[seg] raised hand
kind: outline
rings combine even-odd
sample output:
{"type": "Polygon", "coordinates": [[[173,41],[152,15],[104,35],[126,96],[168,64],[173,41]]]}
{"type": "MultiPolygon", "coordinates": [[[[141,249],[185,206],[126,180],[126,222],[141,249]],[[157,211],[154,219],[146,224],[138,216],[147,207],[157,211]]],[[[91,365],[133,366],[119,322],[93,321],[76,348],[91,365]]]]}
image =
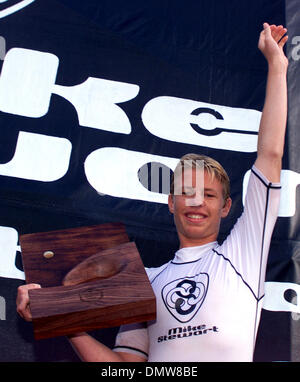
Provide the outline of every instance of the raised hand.
{"type": "Polygon", "coordinates": [[[269,64],[277,62],[287,67],[288,63],[288,60],[284,53],[283,48],[288,39],[287,33],[287,29],[280,25],[279,26],[273,25],[270,26],[268,23],[264,23],[263,26],[264,28],[260,34],[258,45],[258,47],[265,57],[269,64]]]}

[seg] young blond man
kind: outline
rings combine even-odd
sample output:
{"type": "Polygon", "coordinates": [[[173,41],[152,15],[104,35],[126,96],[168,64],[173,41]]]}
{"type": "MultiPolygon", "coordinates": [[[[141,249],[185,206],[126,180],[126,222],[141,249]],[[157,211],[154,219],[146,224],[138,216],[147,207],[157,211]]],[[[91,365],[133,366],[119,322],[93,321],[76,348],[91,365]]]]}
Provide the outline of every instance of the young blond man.
{"type": "MultiPolygon", "coordinates": [[[[190,175],[192,185],[202,188],[194,193],[171,193],[168,200],[170,212],[174,214],[174,219],[180,242],[180,248],[175,254],[174,259],[158,268],[149,268],[147,272],[157,299],[157,317],[155,321],[142,324],[123,325],[120,330],[113,350],[100,343],[86,333],[79,333],[69,338],[73,347],[83,361],[139,362],[150,361],[252,361],[262,302],[265,272],[271,236],[276,221],[280,195],[280,178],[287,113],[287,89],[286,78],[288,61],[283,51],[287,39],[285,27],[265,24],[259,39],[258,46],[268,62],[268,72],[265,102],[261,119],[258,139],[257,158],[251,171],[243,213],[222,245],[218,244],[217,239],[221,220],[228,215],[231,205],[228,176],[219,163],[207,157],[189,156],[182,159],[181,166],[187,161],[202,161],[204,168],[202,175],[205,184],[197,185],[197,167],[186,170],[190,175]]],[[[31,321],[28,293],[28,289],[40,287],[31,283],[18,288],[17,311],[26,320],[31,321]]]]}

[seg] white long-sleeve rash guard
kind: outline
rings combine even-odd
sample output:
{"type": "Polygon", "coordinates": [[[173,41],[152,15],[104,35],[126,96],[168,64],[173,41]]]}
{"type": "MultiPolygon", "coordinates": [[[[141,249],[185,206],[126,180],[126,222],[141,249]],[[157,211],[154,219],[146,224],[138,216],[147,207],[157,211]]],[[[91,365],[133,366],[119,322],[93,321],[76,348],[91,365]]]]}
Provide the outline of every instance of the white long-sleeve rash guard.
{"type": "Polygon", "coordinates": [[[135,353],[150,361],[215,361],[252,361],[255,342],[261,312],[266,265],[272,233],[277,217],[280,198],[280,184],[270,183],[257,168],[253,166],[249,180],[243,213],[222,245],[214,242],[201,246],[184,248],[177,251],[173,260],[157,268],[146,268],[157,302],[157,320],[143,324],[122,325],[117,336],[114,351],[121,351],[135,353]]]}

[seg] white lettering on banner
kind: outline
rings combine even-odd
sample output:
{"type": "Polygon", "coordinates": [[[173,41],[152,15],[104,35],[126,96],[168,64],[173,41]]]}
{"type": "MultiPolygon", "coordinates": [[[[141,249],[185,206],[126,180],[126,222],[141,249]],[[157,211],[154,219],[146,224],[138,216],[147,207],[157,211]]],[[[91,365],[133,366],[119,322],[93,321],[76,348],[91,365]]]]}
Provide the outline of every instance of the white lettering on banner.
{"type": "Polygon", "coordinates": [[[4,37],[2,36],[0,36],[0,60],[4,60],[6,52],[6,41],[4,37]]]}
{"type": "Polygon", "coordinates": [[[6,320],[6,302],[3,296],[0,296],[0,320],[6,320]]]}
{"type": "MultiPolygon", "coordinates": [[[[125,112],[116,104],[128,101],[136,97],[139,91],[138,85],[119,82],[90,77],[83,83],[73,86],[62,86],[55,83],[59,60],[56,55],[49,53],[20,48],[13,48],[6,53],[0,80],[0,110],[9,113],[37,118],[43,116],[48,112],[51,95],[56,94],[68,100],[77,110],[79,125],[118,133],[129,134],[131,130],[131,124],[125,112]]],[[[165,96],[152,99],[145,106],[142,113],[142,118],[145,128],[158,137],[172,141],[214,148],[245,152],[256,152],[257,136],[261,113],[255,110],[228,107],[185,99],[165,96]]]]}
{"type": "Polygon", "coordinates": [[[163,164],[174,170],[179,160],[174,158],[160,156],[133,151],[112,147],[106,147],[94,151],[87,157],[84,166],[87,180],[96,191],[102,194],[107,194],[111,196],[161,203],[167,203],[168,195],[150,191],[143,186],[139,180],[138,175],[139,169],[148,162],[158,162],[163,164]]]}
{"type": "MultiPolygon", "coordinates": [[[[300,174],[296,172],[289,170],[282,170],[281,173],[281,180],[280,180],[282,188],[281,191],[280,202],[278,214],[279,217],[290,217],[294,215],[296,210],[296,191],[297,187],[300,183],[300,174]]],[[[245,201],[245,197],[248,183],[251,169],[245,173],[243,184],[243,204],[245,201]]]]}
{"type": "Polygon", "coordinates": [[[2,175],[46,182],[52,182],[64,176],[68,170],[72,146],[69,140],[61,138],[26,132],[20,131],[17,142],[14,156],[8,163],[0,164],[0,175],[2,175]]]}
{"type": "MultiPolygon", "coordinates": [[[[12,14],[20,10],[34,2],[36,0],[24,0],[20,1],[15,4],[8,7],[7,8],[0,11],[0,18],[3,18],[12,14]]],[[[0,3],[2,3],[7,1],[9,0],[1,0],[0,3]]]]}
{"type": "MultiPolygon", "coordinates": [[[[265,282],[265,294],[264,298],[263,307],[265,310],[274,311],[283,311],[296,313],[300,313],[300,285],[294,283],[278,282],[265,282]],[[288,290],[292,290],[298,296],[297,303],[292,303],[287,301],[284,295],[288,290]]],[[[295,299],[291,300],[295,302],[295,299]]]]}
{"type": "Polygon", "coordinates": [[[294,59],[292,60],[298,61],[300,58],[300,36],[294,36],[291,41],[291,45],[295,45],[292,50],[291,53],[291,57],[294,59]]]}
{"type": "MultiPolygon", "coordinates": [[[[53,93],[63,97],[73,104],[77,112],[80,125],[118,133],[129,134],[131,130],[131,124],[126,114],[117,104],[135,98],[140,90],[138,85],[119,82],[90,77],[81,84],[73,86],[62,86],[55,83],[59,60],[55,54],[20,48],[12,48],[5,56],[0,79],[0,111],[36,118],[41,117],[48,112],[51,97],[53,93]]],[[[142,112],[142,120],[147,130],[158,137],[171,141],[209,147],[247,152],[256,151],[257,135],[261,113],[255,110],[228,107],[174,97],[162,96],[150,100],[145,106],[142,112]]],[[[86,174],[91,185],[100,193],[121,197],[163,203],[167,202],[167,195],[147,190],[138,179],[138,173],[144,163],[155,162],[174,168],[175,159],[115,148],[109,148],[114,156],[110,156],[108,166],[107,159],[103,159],[104,149],[97,150],[88,156],[85,163],[86,174]],[[118,182],[108,175],[112,166],[122,180],[123,190],[120,190],[118,182]],[[98,168],[107,178],[106,184],[99,184],[98,168]],[[120,174],[120,167],[125,171],[120,174]]],[[[63,176],[68,170],[72,146],[67,139],[20,131],[14,156],[10,162],[0,165],[0,175],[47,182],[55,181],[63,176]]],[[[295,212],[295,190],[300,181],[300,174],[287,170],[282,170],[282,190],[279,216],[293,216],[295,212]]],[[[243,188],[245,192],[247,178],[246,174],[243,188]]]]}
{"type": "Polygon", "coordinates": [[[257,149],[257,135],[259,128],[261,112],[254,110],[228,107],[174,97],[161,96],[150,100],[144,107],[142,114],[142,119],[145,127],[153,134],[161,138],[177,142],[228,150],[246,152],[255,152],[257,149]]]}
{"type": "Polygon", "coordinates": [[[63,86],[55,84],[56,76],[59,63],[58,57],[54,54],[19,48],[12,48],[7,53],[3,65],[0,80],[0,111],[35,118],[44,116],[48,111],[52,93],[60,95],[72,103],[77,112],[80,125],[119,133],[127,134],[131,133],[131,125],[126,113],[115,103],[121,103],[136,97],[139,91],[139,86],[125,83],[90,77],[83,83],[75,86],[63,86]]]}
{"type": "Polygon", "coordinates": [[[10,227],[0,226],[0,277],[19,279],[25,280],[24,272],[18,269],[15,264],[16,255],[20,248],[18,245],[18,233],[15,229],[10,227]]]}
{"type": "Polygon", "coordinates": [[[71,102],[76,109],[78,115],[79,125],[118,133],[130,134],[131,130],[131,125],[126,113],[115,103],[122,103],[136,97],[139,91],[139,87],[135,85],[96,78],[89,77],[84,83],[74,86],[67,87],[56,85],[54,86],[53,93],[60,95],[71,102]]]}
{"type": "MultiPolygon", "coordinates": [[[[295,312],[293,312],[292,311],[291,316],[294,321],[298,321],[300,318],[300,311],[299,313],[295,312]]],[[[291,301],[291,303],[297,305],[298,298],[296,297],[298,296],[294,296],[291,301]]]]}
{"type": "Polygon", "coordinates": [[[19,115],[36,118],[44,116],[48,112],[52,89],[55,82],[59,59],[53,54],[18,48],[14,48],[9,50],[6,54],[1,73],[0,82],[0,110],[4,112],[19,115]]]}
{"type": "MultiPolygon", "coordinates": [[[[167,203],[167,195],[162,194],[157,192],[158,186],[154,184],[149,190],[145,187],[138,177],[147,178],[147,174],[139,174],[140,170],[146,171],[144,165],[148,163],[155,163],[161,166],[165,175],[163,182],[162,189],[166,191],[169,185],[169,178],[162,166],[166,166],[173,171],[178,163],[178,159],[150,154],[112,147],[101,148],[89,154],[85,162],[85,171],[89,184],[100,194],[106,194],[112,196],[161,203],[167,203]]],[[[300,174],[289,170],[282,170],[281,175],[281,181],[282,187],[280,204],[278,216],[283,217],[293,216],[295,213],[296,188],[300,181],[300,174]]],[[[244,201],[250,174],[250,170],[245,173],[243,184],[243,203],[244,201]]],[[[154,177],[154,182],[157,182],[158,176],[154,177]]]]}

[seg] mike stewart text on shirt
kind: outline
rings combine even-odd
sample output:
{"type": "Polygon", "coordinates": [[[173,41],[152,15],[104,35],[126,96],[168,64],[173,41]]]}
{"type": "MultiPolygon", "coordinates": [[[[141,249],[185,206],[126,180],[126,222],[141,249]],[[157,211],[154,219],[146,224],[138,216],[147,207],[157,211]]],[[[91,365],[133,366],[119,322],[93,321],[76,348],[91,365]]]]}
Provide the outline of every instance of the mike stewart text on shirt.
{"type": "Polygon", "coordinates": [[[218,329],[215,325],[211,328],[206,328],[206,325],[191,326],[189,325],[190,326],[177,327],[169,329],[168,333],[167,335],[163,335],[158,337],[157,342],[161,342],[175,339],[202,335],[206,334],[210,332],[218,332],[218,329]]]}

